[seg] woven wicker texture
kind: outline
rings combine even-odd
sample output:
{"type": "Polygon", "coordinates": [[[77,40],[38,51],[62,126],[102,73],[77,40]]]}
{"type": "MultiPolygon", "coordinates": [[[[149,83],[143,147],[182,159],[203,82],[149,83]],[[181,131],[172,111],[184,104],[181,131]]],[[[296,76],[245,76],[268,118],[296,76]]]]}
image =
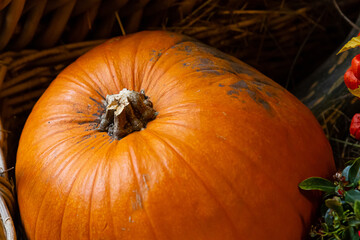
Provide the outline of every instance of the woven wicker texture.
{"type": "Polygon", "coordinates": [[[11,240],[16,239],[15,227],[12,218],[15,214],[16,210],[16,203],[14,197],[14,187],[13,183],[9,181],[7,170],[6,162],[7,148],[7,131],[3,127],[1,120],[0,122],[0,216],[2,225],[2,229],[0,231],[0,239],[4,239],[11,240]]]}
{"type": "Polygon", "coordinates": [[[100,39],[110,37],[115,26],[121,20],[123,27],[122,31],[129,33],[137,31],[140,25],[147,28],[159,26],[163,20],[162,16],[164,11],[171,11],[175,14],[168,14],[169,18],[168,21],[190,13],[198,0],[185,0],[181,1],[169,0],[165,1],[161,0],[74,0],[54,0],[50,1],[44,0],[2,0],[0,3],[0,51],[7,47],[11,49],[22,49],[30,44],[38,48],[48,48],[57,44],[60,38],[67,42],[78,42],[83,40],[90,34],[92,38],[100,39]]]}

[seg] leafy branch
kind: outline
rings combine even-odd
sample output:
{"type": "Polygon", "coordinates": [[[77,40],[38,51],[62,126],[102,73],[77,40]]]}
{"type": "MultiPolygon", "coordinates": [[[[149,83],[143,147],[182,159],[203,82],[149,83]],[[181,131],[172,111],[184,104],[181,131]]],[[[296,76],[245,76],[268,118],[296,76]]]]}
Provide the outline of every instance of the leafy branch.
{"type": "Polygon", "coordinates": [[[360,158],[357,158],[341,172],[337,172],[334,176],[333,182],[320,177],[311,177],[302,181],[299,185],[300,188],[304,190],[319,190],[324,192],[324,201],[321,207],[321,217],[317,225],[313,225],[310,232],[310,236],[317,239],[326,240],[339,240],[343,239],[356,240],[360,240],[360,189],[359,185],[360,181],[360,158]]]}

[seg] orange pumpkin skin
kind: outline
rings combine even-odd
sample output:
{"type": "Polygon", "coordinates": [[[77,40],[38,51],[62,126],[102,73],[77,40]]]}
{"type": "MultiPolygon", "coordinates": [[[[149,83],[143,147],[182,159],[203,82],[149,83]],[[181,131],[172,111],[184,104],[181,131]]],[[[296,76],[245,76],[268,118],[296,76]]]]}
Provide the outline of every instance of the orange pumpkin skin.
{"type": "Polygon", "coordinates": [[[300,239],[306,236],[316,206],[298,190],[297,184],[309,176],[329,177],[335,170],[331,149],[328,142],[316,120],[308,109],[285,89],[242,62],[185,36],[159,31],[153,32],[149,31],[112,39],[90,51],[66,68],[53,82],[35,106],[24,128],[19,145],[16,166],[16,183],[21,217],[28,239],[247,239],[300,239]],[[143,88],[159,113],[156,119],[148,123],[146,129],[132,133],[120,140],[115,140],[106,133],[96,131],[100,115],[104,111],[103,100],[106,95],[119,93],[124,88],[139,91],[143,88]]]}

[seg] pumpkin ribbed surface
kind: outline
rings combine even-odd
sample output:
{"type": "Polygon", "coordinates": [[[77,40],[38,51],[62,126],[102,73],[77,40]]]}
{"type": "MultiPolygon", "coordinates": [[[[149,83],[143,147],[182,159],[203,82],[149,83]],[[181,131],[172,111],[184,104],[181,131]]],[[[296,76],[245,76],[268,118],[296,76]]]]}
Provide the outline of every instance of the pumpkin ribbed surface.
{"type": "Polygon", "coordinates": [[[309,176],[327,176],[335,170],[331,149],[318,123],[309,110],[291,94],[274,82],[240,61],[187,37],[167,32],[153,32],[149,31],[112,39],[90,51],[66,68],[53,82],[35,106],[26,123],[19,144],[16,167],[16,181],[21,218],[29,239],[301,239],[305,235],[316,206],[299,191],[297,184],[309,176]],[[134,132],[119,140],[97,130],[101,116],[105,110],[104,101],[107,95],[119,93],[124,88],[137,91],[144,90],[159,115],[142,130],[134,132]]]}

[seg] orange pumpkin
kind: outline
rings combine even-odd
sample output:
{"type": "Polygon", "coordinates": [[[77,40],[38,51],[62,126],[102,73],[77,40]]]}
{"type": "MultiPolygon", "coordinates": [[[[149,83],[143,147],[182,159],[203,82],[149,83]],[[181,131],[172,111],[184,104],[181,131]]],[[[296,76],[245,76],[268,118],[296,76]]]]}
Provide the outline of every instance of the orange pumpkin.
{"type": "MultiPolygon", "coordinates": [[[[280,86],[254,69],[234,58],[185,36],[159,31],[149,31],[112,39],[90,51],[66,68],[53,82],[35,106],[25,125],[19,144],[16,167],[16,182],[21,218],[29,239],[242,239],[300,239],[306,235],[315,207],[312,202],[299,191],[297,184],[309,176],[327,176],[335,170],[331,148],[318,123],[309,110],[292,95],[280,86]],[[109,102],[105,103],[106,96],[116,94],[125,88],[139,92],[143,89],[157,112],[156,118],[130,134],[118,137],[98,130],[109,102]]],[[[112,123],[103,129],[111,129],[112,123]]]]}

